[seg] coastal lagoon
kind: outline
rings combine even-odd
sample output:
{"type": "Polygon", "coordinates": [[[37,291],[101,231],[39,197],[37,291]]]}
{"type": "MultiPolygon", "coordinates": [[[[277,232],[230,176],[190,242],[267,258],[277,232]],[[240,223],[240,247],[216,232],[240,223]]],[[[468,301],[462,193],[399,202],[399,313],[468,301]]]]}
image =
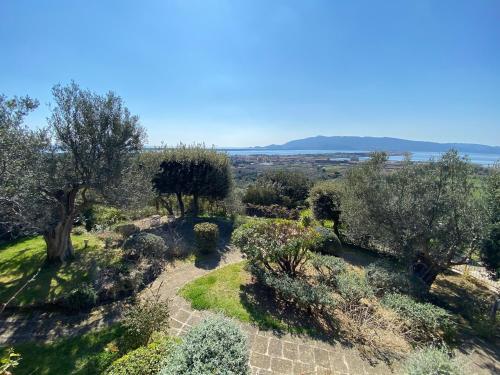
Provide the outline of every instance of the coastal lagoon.
{"type": "MultiPolygon", "coordinates": [[[[354,155],[372,152],[365,150],[287,150],[265,149],[220,149],[231,155],[237,155],[242,156],[249,155],[281,155],[285,156],[294,155],[335,154],[352,154],[354,155]]],[[[472,163],[484,166],[491,166],[500,160],[500,154],[474,153],[460,153],[460,155],[469,157],[472,163]]],[[[440,152],[411,152],[412,160],[422,162],[438,158],[444,153],[440,152]]],[[[401,161],[404,157],[402,153],[395,153],[389,156],[389,160],[394,161],[401,161]]],[[[362,160],[366,159],[367,157],[360,156],[359,159],[362,160]]],[[[344,155],[343,157],[338,159],[345,159],[344,155]]]]}

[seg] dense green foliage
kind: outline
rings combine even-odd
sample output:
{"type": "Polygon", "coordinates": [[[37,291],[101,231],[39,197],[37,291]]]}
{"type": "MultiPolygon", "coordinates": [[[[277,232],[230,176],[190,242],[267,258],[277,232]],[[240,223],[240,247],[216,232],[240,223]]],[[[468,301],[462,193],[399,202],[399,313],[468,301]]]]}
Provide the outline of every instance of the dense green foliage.
{"type": "Polygon", "coordinates": [[[397,292],[406,293],[410,292],[410,282],[406,271],[396,264],[387,260],[379,260],[369,265],[365,271],[365,275],[367,282],[378,296],[382,296],[387,293],[393,293],[397,292]]]}
{"type": "Polygon", "coordinates": [[[212,252],[216,250],[219,238],[219,229],[217,224],[205,222],[196,224],[193,229],[195,237],[195,241],[198,248],[202,253],[208,253],[212,252]]]}
{"type": "Polygon", "coordinates": [[[363,276],[358,273],[353,271],[339,273],[336,277],[336,282],[337,290],[347,304],[350,305],[358,304],[362,298],[367,298],[372,296],[373,292],[371,288],[368,284],[363,276]]]}
{"type": "Polygon", "coordinates": [[[307,197],[310,185],[309,179],[300,171],[276,170],[268,171],[258,178],[256,182],[249,186],[243,198],[244,203],[260,206],[269,206],[274,204],[284,206],[289,208],[293,208],[304,205],[307,197]]]}
{"type": "Polygon", "coordinates": [[[311,260],[311,266],[315,269],[317,278],[320,284],[324,284],[333,287],[337,287],[337,277],[341,274],[347,272],[347,266],[346,262],[342,259],[334,256],[328,255],[318,255],[313,256],[311,260]]]}
{"type": "Polygon", "coordinates": [[[312,249],[314,251],[325,254],[333,255],[341,249],[342,245],[339,239],[335,233],[333,229],[322,227],[315,227],[314,229],[318,235],[312,249]]]}
{"type": "Polygon", "coordinates": [[[106,375],[157,375],[165,361],[167,360],[174,348],[178,343],[169,336],[153,342],[147,346],[143,346],[131,351],[115,361],[112,364],[105,372],[106,375]]]}
{"type": "Polygon", "coordinates": [[[312,188],[309,194],[310,205],[314,216],[317,220],[332,220],[334,224],[334,228],[338,235],[338,229],[341,212],[341,198],[342,194],[341,189],[341,185],[335,180],[318,181],[312,188]]]}
{"type": "Polygon", "coordinates": [[[140,257],[144,257],[158,260],[164,257],[167,249],[165,242],[161,237],[150,233],[142,232],[133,235],[126,240],[123,245],[124,252],[126,257],[130,259],[136,259],[140,257]]]}
{"type": "Polygon", "coordinates": [[[157,192],[161,195],[176,194],[182,217],[185,213],[183,196],[186,195],[192,196],[193,214],[197,216],[199,208],[199,198],[205,198],[211,200],[221,200],[225,198],[229,195],[232,184],[232,177],[230,167],[230,161],[228,157],[225,153],[218,152],[214,149],[210,149],[200,146],[189,146],[181,145],[174,149],[166,149],[162,151],[162,162],[160,166],[161,170],[157,173],[153,179],[153,184],[157,192]]]}
{"type": "Polygon", "coordinates": [[[430,288],[437,275],[453,265],[465,262],[473,251],[477,250],[480,244],[484,227],[484,212],[482,204],[476,195],[472,176],[473,168],[467,160],[460,157],[456,151],[449,151],[438,160],[427,163],[413,163],[408,160],[404,162],[401,168],[391,173],[386,173],[383,168],[388,156],[384,154],[376,154],[368,161],[348,171],[346,178],[346,185],[342,203],[343,211],[343,220],[347,225],[347,235],[351,241],[367,247],[376,247],[384,251],[389,251],[404,262],[413,273],[414,279],[422,279],[424,288],[430,288]]]}
{"type": "Polygon", "coordinates": [[[218,316],[207,318],[196,326],[191,329],[185,337],[183,342],[174,350],[172,357],[168,359],[164,369],[159,373],[162,375],[205,375],[209,374],[218,375],[246,375],[250,373],[248,365],[249,357],[246,336],[234,322],[227,318],[218,316]]]}
{"type": "Polygon", "coordinates": [[[247,203],[245,211],[248,216],[262,217],[267,218],[276,218],[293,220],[298,219],[299,215],[299,211],[294,208],[288,208],[277,204],[265,205],[256,205],[251,203],[247,203]]]}
{"type": "Polygon", "coordinates": [[[382,302],[383,305],[393,310],[404,319],[406,319],[412,338],[419,341],[432,341],[444,336],[453,335],[456,328],[455,324],[450,313],[445,310],[430,303],[419,302],[406,295],[398,294],[388,294],[383,297],[382,302]]]}
{"type": "Polygon", "coordinates": [[[481,251],[481,257],[487,269],[491,271],[495,276],[496,278],[500,278],[500,221],[491,226],[491,228],[487,236],[483,241],[481,251]]]}
{"type": "Polygon", "coordinates": [[[83,284],[72,290],[68,294],[64,296],[63,300],[63,304],[66,309],[71,311],[78,312],[88,310],[96,304],[98,299],[97,293],[93,287],[87,283],[83,283],[83,284]]]}
{"type": "Polygon", "coordinates": [[[255,276],[259,277],[264,272],[275,274],[284,274],[291,277],[295,277],[301,272],[303,267],[310,256],[309,251],[313,246],[317,237],[316,232],[310,228],[305,228],[296,222],[281,220],[256,220],[243,225],[236,229],[233,234],[233,241],[248,258],[250,267],[255,276]]]}
{"type": "Polygon", "coordinates": [[[461,375],[466,374],[462,364],[452,359],[444,348],[436,348],[430,347],[428,348],[420,349],[413,353],[406,361],[404,367],[404,375],[461,375]]]}
{"type": "Polygon", "coordinates": [[[166,333],[169,326],[169,309],[168,302],[161,299],[158,293],[136,302],[127,312],[122,322],[124,330],[122,346],[127,349],[134,349],[148,344],[155,332],[162,333],[166,333]]]}

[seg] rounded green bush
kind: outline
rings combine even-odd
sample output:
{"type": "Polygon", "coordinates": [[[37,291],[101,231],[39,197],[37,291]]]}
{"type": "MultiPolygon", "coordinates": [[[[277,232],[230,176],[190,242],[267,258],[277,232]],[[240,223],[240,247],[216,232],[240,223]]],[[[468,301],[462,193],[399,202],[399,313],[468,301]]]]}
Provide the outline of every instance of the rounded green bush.
{"type": "Polygon", "coordinates": [[[105,374],[108,375],[157,375],[161,368],[165,360],[171,353],[177,342],[173,339],[167,337],[146,346],[139,347],[113,362],[111,366],[107,370],[105,374]]]}
{"type": "Polygon", "coordinates": [[[407,293],[410,289],[410,280],[406,272],[396,265],[384,260],[379,260],[369,265],[365,270],[365,275],[367,282],[372,288],[377,295],[382,296],[388,293],[400,292],[407,293]]]}
{"type": "Polygon", "coordinates": [[[133,235],[126,240],[123,246],[124,251],[126,258],[136,259],[140,257],[153,258],[162,258],[166,252],[167,248],[164,240],[159,236],[149,233],[141,232],[133,235]]]}
{"type": "Polygon", "coordinates": [[[194,225],[195,242],[198,248],[202,253],[209,253],[215,251],[219,238],[219,229],[217,225],[212,223],[205,222],[194,225]]]}
{"type": "Polygon", "coordinates": [[[413,353],[406,361],[404,367],[404,375],[463,375],[465,373],[460,363],[453,359],[451,359],[447,352],[443,349],[431,347],[419,350],[413,353]]]}
{"type": "Polygon", "coordinates": [[[365,298],[371,297],[373,295],[373,291],[367,283],[364,277],[355,272],[351,271],[349,272],[344,272],[339,274],[336,278],[337,287],[338,291],[345,301],[350,304],[359,303],[360,299],[365,298]]]}
{"type": "Polygon", "coordinates": [[[184,340],[174,351],[171,357],[166,360],[166,365],[159,375],[245,375],[249,374],[249,368],[248,364],[249,358],[248,348],[246,336],[232,320],[221,316],[214,316],[206,319],[189,331],[184,340]]]}
{"type": "Polygon", "coordinates": [[[82,285],[74,289],[67,294],[63,299],[63,304],[66,309],[76,312],[87,310],[96,305],[98,298],[97,293],[94,288],[90,285],[83,283],[82,285]]]}
{"type": "Polygon", "coordinates": [[[320,227],[316,227],[315,230],[318,234],[317,238],[313,247],[313,251],[325,254],[333,255],[342,248],[341,242],[333,230],[328,228],[320,227]]]}
{"type": "Polygon", "coordinates": [[[381,301],[383,305],[395,311],[400,316],[407,321],[408,326],[412,328],[412,335],[415,340],[420,341],[433,341],[440,338],[454,335],[456,329],[456,325],[450,313],[443,309],[430,303],[419,302],[406,295],[391,293],[384,296],[381,301]]]}

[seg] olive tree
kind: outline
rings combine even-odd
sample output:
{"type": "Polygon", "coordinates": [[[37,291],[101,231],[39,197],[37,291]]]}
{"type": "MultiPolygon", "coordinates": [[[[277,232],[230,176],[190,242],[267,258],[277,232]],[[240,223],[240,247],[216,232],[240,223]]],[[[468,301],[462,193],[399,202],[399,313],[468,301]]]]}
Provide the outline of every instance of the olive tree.
{"type": "Polygon", "coordinates": [[[156,190],[160,195],[167,194],[175,194],[177,198],[181,216],[184,216],[185,210],[183,196],[187,195],[192,196],[192,211],[195,216],[198,214],[199,198],[204,198],[212,200],[221,200],[225,198],[229,195],[232,185],[232,180],[229,157],[224,153],[218,152],[213,149],[208,149],[203,146],[196,145],[192,146],[181,145],[172,149],[167,149],[163,151],[163,160],[160,166],[160,170],[153,179],[153,184],[156,190]]]}
{"type": "MultiPolygon", "coordinates": [[[[63,261],[73,256],[73,249],[70,235],[75,216],[79,210],[77,198],[85,204],[86,192],[90,190],[95,193],[106,197],[113,186],[120,182],[133,154],[141,148],[144,135],[143,129],[139,126],[138,117],[131,114],[123,104],[122,99],[111,92],[101,95],[82,89],[74,82],[66,86],[56,85],[53,89],[54,104],[45,133],[48,141],[40,147],[22,155],[25,170],[8,184],[14,185],[17,181],[23,184],[20,188],[25,195],[19,195],[11,189],[6,195],[17,205],[18,211],[9,216],[10,223],[20,218],[24,221],[24,225],[43,235],[47,246],[47,260],[52,261],[63,261]],[[27,183],[23,173],[31,178],[27,183]]],[[[30,138],[35,137],[34,133],[25,128],[24,136],[30,138]]]]}
{"type": "Polygon", "coordinates": [[[343,216],[348,228],[348,236],[355,240],[375,245],[381,250],[391,252],[397,257],[406,262],[412,275],[423,282],[424,289],[428,290],[438,274],[455,265],[465,263],[474,251],[479,250],[484,226],[484,208],[472,180],[473,167],[466,158],[461,158],[456,151],[450,150],[438,160],[432,160],[426,163],[414,163],[407,159],[399,169],[391,173],[385,171],[384,166],[388,156],[384,154],[375,154],[372,159],[347,173],[345,195],[342,204],[343,216]]]}

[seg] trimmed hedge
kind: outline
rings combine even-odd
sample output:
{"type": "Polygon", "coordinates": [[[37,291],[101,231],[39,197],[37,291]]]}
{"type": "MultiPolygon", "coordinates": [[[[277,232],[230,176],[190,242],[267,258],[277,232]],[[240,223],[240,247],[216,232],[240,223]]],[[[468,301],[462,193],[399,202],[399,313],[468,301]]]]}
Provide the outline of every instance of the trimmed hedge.
{"type": "Polygon", "coordinates": [[[198,248],[202,253],[208,253],[212,252],[216,250],[219,238],[219,229],[217,225],[212,223],[205,222],[194,225],[194,229],[195,241],[198,248]]]}

